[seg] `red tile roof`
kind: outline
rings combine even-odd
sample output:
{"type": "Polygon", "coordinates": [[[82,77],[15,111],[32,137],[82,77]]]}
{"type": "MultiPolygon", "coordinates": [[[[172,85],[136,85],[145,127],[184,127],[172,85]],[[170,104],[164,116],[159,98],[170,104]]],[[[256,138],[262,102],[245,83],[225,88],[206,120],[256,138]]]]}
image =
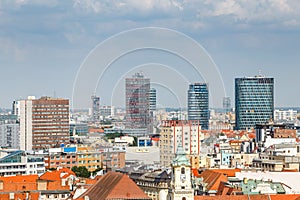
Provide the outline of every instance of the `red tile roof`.
{"type": "Polygon", "coordinates": [[[299,200],[300,198],[300,194],[290,194],[292,195],[286,194],[282,194],[278,195],[279,194],[275,195],[228,195],[210,196],[196,196],[195,195],[194,200],[299,200]]]}
{"type": "Polygon", "coordinates": [[[228,177],[235,177],[236,172],[241,172],[241,169],[235,168],[233,169],[209,169],[212,171],[221,173],[227,176],[228,177]]]}
{"type": "Polygon", "coordinates": [[[100,179],[83,194],[77,199],[84,199],[85,196],[88,196],[90,200],[99,200],[99,199],[103,200],[126,199],[139,199],[152,200],[127,176],[127,175],[115,172],[109,172],[100,179]]]}
{"type": "Polygon", "coordinates": [[[1,191],[6,192],[17,191],[32,190],[36,190],[37,188],[36,182],[38,178],[38,175],[16,175],[18,176],[0,177],[0,181],[3,181],[3,190],[0,190],[1,191]]]}
{"type": "Polygon", "coordinates": [[[40,179],[46,180],[50,180],[57,181],[61,180],[61,178],[66,178],[71,175],[75,176],[75,173],[71,170],[67,168],[62,168],[54,171],[50,171],[46,172],[42,175],[41,175],[40,179]],[[62,173],[62,177],[61,175],[62,173]]]}
{"type": "Polygon", "coordinates": [[[203,172],[197,177],[201,177],[203,178],[203,182],[207,183],[207,184],[206,188],[209,192],[210,190],[217,191],[221,182],[227,182],[228,180],[226,176],[224,174],[210,170],[207,170],[203,172]]]}

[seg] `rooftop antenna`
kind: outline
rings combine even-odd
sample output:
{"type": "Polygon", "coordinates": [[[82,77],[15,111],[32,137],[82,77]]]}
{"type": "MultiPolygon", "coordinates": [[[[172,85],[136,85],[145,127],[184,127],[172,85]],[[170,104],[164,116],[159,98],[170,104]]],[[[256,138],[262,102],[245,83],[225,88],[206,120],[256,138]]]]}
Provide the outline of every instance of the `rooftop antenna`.
{"type": "Polygon", "coordinates": [[[53,98],[56,98],[56,90],[54,88],[53,98]]]}
{"type": "Polygon", "coordinates": [[[260,68],[258,72],[259,77],[262,77],[262,70],[260,68]]]}

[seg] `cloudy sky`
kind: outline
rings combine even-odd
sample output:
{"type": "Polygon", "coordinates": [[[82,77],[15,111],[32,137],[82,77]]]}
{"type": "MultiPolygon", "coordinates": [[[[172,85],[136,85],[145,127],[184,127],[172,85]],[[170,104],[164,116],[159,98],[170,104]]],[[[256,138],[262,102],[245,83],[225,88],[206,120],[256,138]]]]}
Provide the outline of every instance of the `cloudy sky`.
{"type": "MultiPolygon", "coordinates": [[[[275,77],[275,106],[299,106],[300,42],[300,0],[142,0],[67,0],[63,1],[55,0],[0,0],[0,40],[1,90],[0,107],[9,108],[13,100],[31,95],[41,96],[43,95],[63,97],[72,99],[76,79],[85,60],[95,47],[107,39],[123,31],[146,27],[160,27],[177,31],[196,41],[203,47],[215,64],[223,81],[227,96],[234,97],[234,78],[238,77],[258,75],[260,69],[263,75],[275,77]]],[[[110,74],[112,78],[95,85],[87,76],[85,80],[85,87],[91,87],[101,97],[103,105],[112,103],[119,106],[124,106],[124,77],[130,76],[136,71],[142,70],[146,76],[151,78],[158,89],[158,103],[162,106],[185,106],[186,100],[186,91],[188,83],[206,81],[205,77],[199,78],[185,75],[193,72],[182,67],[187,65],[169,53],[156,50],[141,50],[118,61],[110,74]],[[118,73],[121,66],[129,66],[122,73],[118,73]],[[182,66],[176,68],[176,64],[182,66]]],[[[82,93],[77,107],[88,107],[90,96],[82,93]]],[[[170,38],[169,44],[176,43],[184,49],[186,44],[182,41],[170,38]]],[[[221,98],[212,96],[215,103],[211,106],[217,107],[221,105],[221,98]]],[[[139,36],[141,40],[146,40],[150,37],[139,36]]]]}

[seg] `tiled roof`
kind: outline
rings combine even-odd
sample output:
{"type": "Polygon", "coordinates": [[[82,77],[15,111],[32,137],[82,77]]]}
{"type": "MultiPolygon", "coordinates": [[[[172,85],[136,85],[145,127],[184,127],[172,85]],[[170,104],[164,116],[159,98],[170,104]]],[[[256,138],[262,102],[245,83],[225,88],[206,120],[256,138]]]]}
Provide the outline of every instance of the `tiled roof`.
{"type": "Polygon", "coordinates": [[[40,180],[44,180],[48,181],[47,188],[49,190],[68,190],[69,188],[69,187],[66,183],[63,187],[62,183],[62,179],[65,179],[72,175],[75,176],[75,173],[69,169],[67,168],[63,168],[61,169],[57,169],[59,170],[45,172],[42,176],[41,174],[40,180]]]}
{"type": "Polygon", "coordinates": [[[19,191],[28,190],[37,190],[36,181],[38,179],[38,175],[18,175],[16,176],[4,177],[0,177],[0,181],[3,181],[3,191],[5,192],[16,191],[21,190],[19,191]]]}
{"type": "Polygon", "coordinates": [[[74,175],[75,177],[75,173],[69,169],[67,168],[63,168],[61,169],[57,169],[59,170],[45,172],[43,175],[41,175],[40,179],[46,180],[50,180],[57,181],[61,180],[61,178],[66,178],[71,175],[74,175]],[[64,175],[61,177],[62,172],[64,175]]]}
{"type": "Polygon", "coordinates": [[[235,177],[236,172],[241,172],[241,169],[235,168],[233,169],[209,169],[212,171],[221,173],[227,176],[228,177],[235,177]]]}
{"type": "Polygon", "coordinates": [[[127,176],[127,175],[115,172],[110,172],[105,175],[92,186],[83,194],[77,199],[82,199],[85,197],[83,196],[88,196],[90,200],[100,200],[98,199],[104,200],[125,199],[139,199],[152,200],[127,176]]]}
{"type": "Polygon", "coordinates": [[[206,189],[208,190],[206,191],[217,191],[221,182],[227,182],[228,180],[226,176],[221,173],[210,170],[207,170],[203,172],[198,176],[203,178],[203,182],[207,183],[206,189]]]}
{"type": "Polygon", "coordinates": [[[195,195],[194,200],[299,200],[300,196],[300,194],[290,195],[286,195],[282,194],[280,195],[229,195],[211,196],[196,196],[195,195]]]}
{"type": "MultiPolygon", "coordinates": [[[[40,195],[38,192],[32,192],[28,193],[14,193],[14,199],[16,200],[23,199],[38,200],[40,195]]],[[[0,200],[6,200],[10,199],[10,194],[0,194],[0,200]]]]}

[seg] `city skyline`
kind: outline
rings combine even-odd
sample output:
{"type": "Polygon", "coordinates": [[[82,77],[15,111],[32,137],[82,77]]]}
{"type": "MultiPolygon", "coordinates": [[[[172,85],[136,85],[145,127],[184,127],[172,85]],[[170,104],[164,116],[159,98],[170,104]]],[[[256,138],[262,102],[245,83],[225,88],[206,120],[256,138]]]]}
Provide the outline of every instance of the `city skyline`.
{"type": "MultiPolygon", "coordinates": [[[[294,107],[298,106],[299,94],[286,89],[296,87],[299,83],[297,77],[299,71],[299,59],[297,53],[300,49],[299,40],[300,15],[297,11],[300,7],[300,3],[294,0],[288,1],[245,2],[239,0],[217,1],[166,1],[162,3],[156,0],[150,0],[145,3],[137,1],[109,1],[105,2],[89,1],[62,1],[1,1],[0,6],[0,19],[1,35],[0,60],[3,77],[1,86],[2,96],[0,100],[0,107],[10,108],[13,100],[33,95],[38,96],[57,96],[71,99],[73,86],[76,74],[87,55],[94,47],[108,38],[123,31],[132,29],[152,26],[172,29],[183,33],[195,40],[207,51],[217,66],[225,85],[226,95],[234,99],[234,78],[239,77],[257,75],[260,68],[264,75],[276,78],[275,97],[275,107],[287,106],[294,107]]],[[[176,93],[186,107],[186,91],[188,84],[195,82],[205,82],[199,78],[192,77],[186,82],[183,78],[178,81],[170,79],[168,87],[175,87],[179,82],[182,86],[178,89],[183,91],[176,93]]],[[[154,52],[140,52],[139,56],[148,55],[150,62],[152,57],[158,63],[163,60],[169,61],[164,65],[171,66],[176,65],[170,56],[165,54],[154,52]]],[[[157,99],[159,104],[166,107],[178,107],[178,103],[171,94],[165,95],[158,89],[157,99]]],[[[135,68],[135,62],[131,61],[129,56],[116,66],[127,65],[135,68]]],[[[162,69],[162,73],[157,75],[157,79],[161,80],[168,75],[168,70],[162,69]]],[[[125,103],[121,100],[115,99],[115,105],[124,107],[125,103]]],[[[213,106],[222,107],[222,101],[220,97],[213,106]]],[[[115,96],[124,95],[124,90],[116,90],[115,96]]],[[[123,81],[110,83],[121,87],[122,89],[123,81]]],[[[110,102],[105,96],[102,102],[107,106],[110,102]]],[[[87,108],[89,101],[85,101],[80,107],[87,108]]],[[[127,76],[133,73],[131,68],[123,75],[127,76]]],[[[146,76],[152,78],[152,74],[145,72],[146,76]]],[[[101,97],[101,92],[96,90],[96,95],[101,97]]],[[[90,94],[85,98],[90,100],[90,94]]],[[[169,43],[175,42],[170,38],[169,43]]],[[[188,70],[189,74],[194,73],[188,70]]],[[[179,77],[174,75],[174,79],[179,77]]]]}

